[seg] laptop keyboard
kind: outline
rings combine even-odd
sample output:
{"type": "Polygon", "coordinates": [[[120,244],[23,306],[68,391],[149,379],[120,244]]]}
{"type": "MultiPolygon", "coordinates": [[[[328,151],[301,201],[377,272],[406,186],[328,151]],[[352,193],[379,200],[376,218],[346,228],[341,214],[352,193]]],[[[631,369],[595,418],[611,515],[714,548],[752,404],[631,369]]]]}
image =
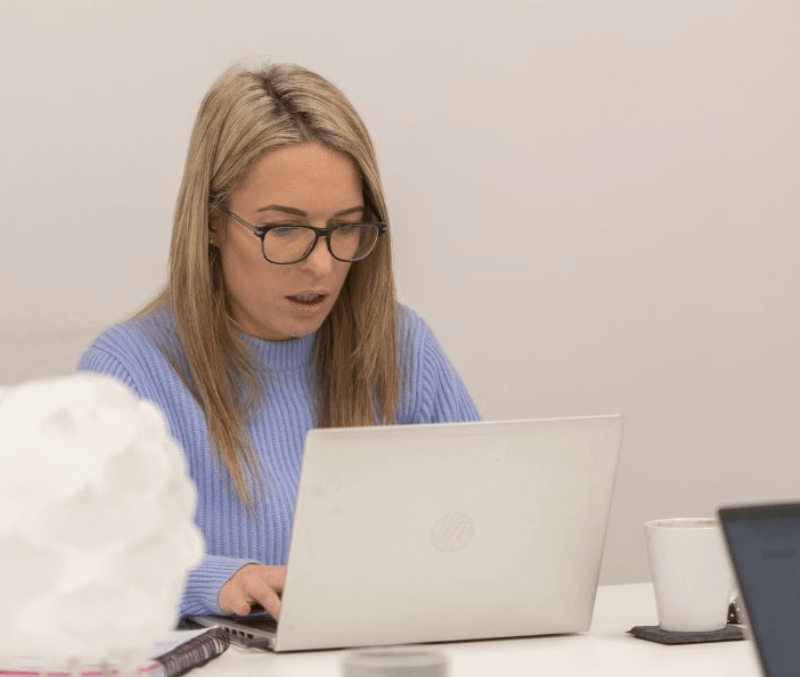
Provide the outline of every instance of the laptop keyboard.
{"type": "Polygon", "coordinates": [[[266,614],[262,616],[254,616],[242,617],[241,621],[248,626],[261,631],[274,632],[277,630],[277,621],[272,617],[266,614]]]}

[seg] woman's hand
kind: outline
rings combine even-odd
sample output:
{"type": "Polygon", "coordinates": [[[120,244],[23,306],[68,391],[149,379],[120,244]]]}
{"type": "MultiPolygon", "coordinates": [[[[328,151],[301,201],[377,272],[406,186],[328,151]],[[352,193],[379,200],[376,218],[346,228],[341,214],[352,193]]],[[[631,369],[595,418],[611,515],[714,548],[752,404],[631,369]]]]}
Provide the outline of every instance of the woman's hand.
{"type": "Polygon", "coordinates": [[[227,614],[247,615],[254,604],[259,604],[277,620],[280,612],[281,599],[286,573],[286,567],[255,564],[247,564],[236,572],[223,586],[220,591],[219,598],[220,608],[227,614]]]}

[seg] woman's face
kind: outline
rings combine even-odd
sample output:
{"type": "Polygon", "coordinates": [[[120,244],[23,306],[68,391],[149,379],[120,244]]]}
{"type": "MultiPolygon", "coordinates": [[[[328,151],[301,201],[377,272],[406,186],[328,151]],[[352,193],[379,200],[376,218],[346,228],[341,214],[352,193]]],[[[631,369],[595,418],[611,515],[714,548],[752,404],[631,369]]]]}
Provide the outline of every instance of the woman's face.
{"type": "MultiPolygon", "coordinates": [[[[351,264],[332,258],[323,237],[319,239],[313,251],[303,261],[286,265],[272,264],[263,257],[260,239],[249,229],[227,216],[211,238],[219,246],[225,288],[233,317],[244,333],[267,340],[286,340],[315,332],[327,317],[337,299],[351,264]]],[[[267,151],[254,165],[240,186],[232,193],[228,209],[254,226],[274,224],[310,224],[317,227],[325,227],[332,223],[363,220],[364,213],[361,177],[352,158],[315,140],[267,151]]]]}

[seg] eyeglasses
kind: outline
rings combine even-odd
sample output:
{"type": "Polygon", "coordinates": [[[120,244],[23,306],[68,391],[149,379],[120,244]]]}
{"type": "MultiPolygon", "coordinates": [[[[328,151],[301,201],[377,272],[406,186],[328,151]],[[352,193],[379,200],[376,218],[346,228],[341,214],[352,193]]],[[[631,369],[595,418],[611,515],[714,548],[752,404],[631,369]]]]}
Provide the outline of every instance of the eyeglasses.
{"type": "Polygon", "coordinates": [[[388,230],[385,224],[377,222],[347,222],[327,228],[319,228],[306,224],[272,224],[264,226],[254,226],[231,211],[225,205],[220,205],[221,211],[250,230],[261,240],[263,256],[268,262],[281,265],[297,263],[308,257],[315,247],[320,237],[324,237],[329,251],[332,257],[343,262],[355,262],[365,259],[374,249],[380,237],[388,230]]]}

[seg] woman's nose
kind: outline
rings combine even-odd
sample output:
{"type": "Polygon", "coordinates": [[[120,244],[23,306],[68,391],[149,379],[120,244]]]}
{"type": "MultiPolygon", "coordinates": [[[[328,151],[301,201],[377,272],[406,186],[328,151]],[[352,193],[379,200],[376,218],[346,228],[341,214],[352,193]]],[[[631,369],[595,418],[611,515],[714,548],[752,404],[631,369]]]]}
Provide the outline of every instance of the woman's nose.
{"type": "Polygon", "coordinates": [[[316,276],[320,277],[330,272],[336,260],[331,255],[324,237],[320,237],[309,255],[299,263],[302,267],[312,273],[316,276]]]}

